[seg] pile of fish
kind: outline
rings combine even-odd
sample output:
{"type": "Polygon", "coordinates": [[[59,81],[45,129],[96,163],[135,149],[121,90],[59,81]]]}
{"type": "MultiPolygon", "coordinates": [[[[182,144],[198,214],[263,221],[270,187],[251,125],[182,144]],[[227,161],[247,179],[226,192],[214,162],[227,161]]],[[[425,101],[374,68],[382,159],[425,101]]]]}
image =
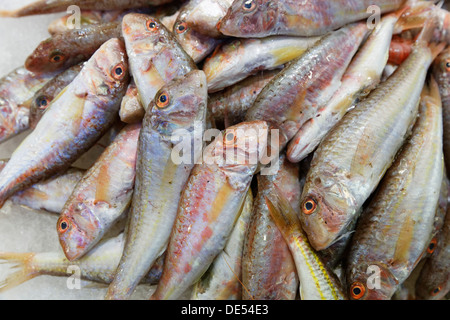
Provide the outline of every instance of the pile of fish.
{"type": "Polygon", "coordinates": [[[67,276],[68,266],[79,266],[82,279],[108,284],[105,299],[129,299],[140,283],[156,285],[150,299],[178,299],[188,293],[192,299],[282,299],[291,300],[444,299],[450,290],[450,185],[446,175],[450,168],[450,12],[443,2],[415,0],[308,1],[218,0],[115,0],[40,0],[14,12],[0,11],[1,16],[17,17],[65,11],[71,4],[81,9],[49,24],[50,37],[39,44],[22,66],[0,79],[0,143],[28,129],[29,133],[8,159],[0,162],[0,206],[7,202],[60,214],[55,229],[62,249],[58,252],[0,252],[0,261],[20,268],[0,281],[0,291],[7,290],[39,275],[67,276]],[[72,165],[101,139],[108,144],[86,171],[72,165]],[[122,222],[121,233],[112,237],[110,231],[122,222]]]}

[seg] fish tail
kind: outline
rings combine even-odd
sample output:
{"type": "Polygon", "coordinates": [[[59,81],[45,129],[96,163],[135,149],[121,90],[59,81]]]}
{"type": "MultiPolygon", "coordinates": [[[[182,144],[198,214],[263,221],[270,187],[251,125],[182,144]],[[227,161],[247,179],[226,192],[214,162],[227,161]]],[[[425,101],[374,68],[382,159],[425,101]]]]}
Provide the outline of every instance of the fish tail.
{"type": "Polygon", "coordinates": [[[0,10],[0,17],[17,17],[17,11],[0,10]]]}
{"type": "Polygon", "coordinates": [[[7,275],[5,279],[0,280],[0,292],[3,292],[19,285],[39,275],[39,272],[33,269],[31,263],[35,255],[34,253],[20,253],[0,252],[0,264],[13,264],[12,269],[19,269],[7,275]]]}

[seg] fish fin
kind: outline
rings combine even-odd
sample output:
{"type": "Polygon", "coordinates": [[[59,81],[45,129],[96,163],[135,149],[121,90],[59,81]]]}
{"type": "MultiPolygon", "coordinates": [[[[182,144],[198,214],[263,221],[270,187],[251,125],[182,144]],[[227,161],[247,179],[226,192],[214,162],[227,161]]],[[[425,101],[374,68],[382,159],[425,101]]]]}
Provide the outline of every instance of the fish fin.
{"type": "Polygon", "coordinates": [[[300,222],[294,210],[287,199],[283,195],[275,183],[275,192],[270,194],[269,196],[265,196],[265,200],[270,214],[278,228],[287,242],[293,233],[301,231],[301,227],[300,222]]]}
{"type": "Polygon", "coordinates": [[[421,1],[420,4],[409,5],[408,2],[405,7],[395,12],[394,14],[403,10],[402,14],[397,18],[399,19],[395,27],[396,33],[400,33],[404,31],[418,28],[422,28],[426,19],[425,14],[432,10],[434,5],[432,1],[421,1]]]}
{"type": "Polygon", "coordinates": [[[39,272],[34,271],[30,264],[35,254],[33,253],[20,253],[0,252],[0,263],[5,264],[13,264],[12,269],[20,269],[14,272],[7,275],[5,279],[0,281],[0,292],[3,292],[19,285],[39,275],[39,272]]]}
{"type": "Polygon", "coordinates": [[[433,61],[446,47],[446,42],[437,43],[432,41],[433,35],[436,28],[438,28],[439,22],[439,18],[435,15],[431,15],[431,17],[427,19],[416,41],[415,45],[420,46],[428,46],[431,52],[433,61]]]}

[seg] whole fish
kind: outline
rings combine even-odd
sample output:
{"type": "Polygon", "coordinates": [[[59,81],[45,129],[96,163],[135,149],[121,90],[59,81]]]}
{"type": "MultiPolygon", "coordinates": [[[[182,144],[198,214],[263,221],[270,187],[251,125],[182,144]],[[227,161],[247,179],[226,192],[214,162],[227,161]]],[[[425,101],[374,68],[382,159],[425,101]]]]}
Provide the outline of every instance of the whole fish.
{"type": "Polygon", "coordinates": [[[160,254],[166,249],[177,212],[180,194],[184,188],[190,173],[199,156],[201,144],[197,139],[202,137],[205,125],[207,101],[206,78],[202,70],[194,70],[180,78],[172,80],[159,91],[145,115],[139,139],[135,187],[129,221],[128,234],[123,256],[118,267],[116,275],[107,292],[106,299],[125,299],[129,298],[142,277],[146,274],[160,254]],[[183,158],[177,158],[180,146],[183,150],[183,158]],[[182,142],[175,141],[180,133],[182,142]]]}
{"type": "Polygon", "coordinates": [[[111,39],[102,45],[85,65],[78,75],[54,100],[34,129],[16,149],[11,156],[10,160],[0,174],[0,206],[14,193],[67,168],[94,144],[114,123],[118,117],[119,105],[128,84],[128,67],[124,45],[119,39],[111,39]]]}
{"type": "MultiPolygon", "coordinates": [[[[20,191],[13,195],[10,199],[13,203],[37,210],[44,210],[50,212],[59,214],[67,200],[70,196],[75,186],[82,177],[84,173],[84,170],[76,168],[70,168],[64,173],[35,184],[24,190],[20,191]]],[[[7,162],[7,160],[0,160],[0,171],[3,169],[7,162]]]]}
{"type": "Polygon", "coordinates": [[[215,38],[221,37],[222,35],[217,28],[217,24],[226,14],[233,2],[233,0],[199,0],[186,17],[186,22],[188,26],[198,31],[202,34],[215,38]]]}
{"type": "Polygon", "coordinates": [[[29,125],[31,128],[35,128],[37,123],[40,119],[47,108],[54,99],[66,86],[72,82],[74,78],[78,75],[82,68],[85,63],[80,63],[62,72],[57,75],[52,79],[45,84],[42,88],[35,93],[31,100],[29,119],[29,125]]]}
{"type": "Polygon", "coordinates": [[[69,30],[53,36],[41,42],[37,47],[27,58],[25,62],[26,69],[35,73],[45,73],[64,70],[72,66],[89,59],[94,52],[105,42],[113,38],[121,38],[120,23],[115,22],[96,25],[90,25],[80,29],[69,30]]]}
{"type": "Polygon", "coordinates": [[[257,96],[268,82],[277,74],[279,73],[280,69],[260,72],[243,80],[238,83],[223,90],[209,95],[208,108],[209,117],[211,117],[216,124],[216,127],[223,124],[225,128],[229,126],[243,122],[247,111],[253,104],[257,96]]]}
{"type": "Polygon", "coordinates": [[[132,79],[122,100],[119,112],[119,116],[121,121],[127,123],[134,123],[138,122],[142,120],[145,114],[145,110],[142,105],[140,99],[138,90],[135,83],[133,79],[132,79]]]}
{"type": "Polygon", "coordinates": [[[18,67],[4,77],[0,79],[0,143],[24,131],[29,128],[30,100],[35,92],[41,88],[56,75],[52,73],[38,75],[31,72],[22,67],[18,67]]]}
{"type": "Polygon", "coordinates": [[[294,0],[267,1],[262,0],[235,0],[226,15],[218,24],[219,31],[225,35],[237,37],[264,37],[272,35],[315,36],[320,36],[337,29],[347,24],[375,16],[398,9],[406,1],[402,0],[362,0],[358,1],[342,0],[327,1],[319,0],[300,1],[294,0]]]}
{"type": "Polygon", "coordinates": [[[450,218],[449,209],[447,209],[447,213],[445,219],[443,227],[438,234],[435,246],[430,257],[426,259],[423,267],[416,283],[416,289],[415,291],[417,299],[432,300],[438,300],[443,299],[446,294],[450,291],[450,218]]]}
{"type": "MultiPolygon", "coordinates": [[[[5,278],[0,283],[0,292],[6,291],[38,276],[45,275],[63,277],[70,277],[73,273],[73,268],[76,266],[80,272],[80,279],[87,280],[105,284],[109,284],[113,278],[115,270],[122,254],[125,241],[123,233],[115,237],[104,240],[83,257],[75,261],[69,261],[62,252],[41,252],[37,253],[33,252],[27,253],[0,252],[0,263],[8,263],[19,269],[5,278]]],[[[164,259],[164,254],[155,263],[150,271],[142,280],[141,284],[154,284],[158,283],[162,270],[164,259]]]]}
{"type": "Polygon", "coordinates": [[[156,290],[150,299],[156,300],[169,300],[176,299],[202,276],[209,267],[215,258],[224,248],[237,219],[254,174],[259,168],[259,162],[265,151],[267,143],[268,127],[264,121],[252,121],[239,124],[228,128],[206,147],[203,154],[203,162],[198,164],[194,167],[181,197],[177,215],[168,246],[162,275],[156,290]]]}
{"type": "Polygon", "coordinates": [[[0,16],[17,17],[32,15],[45,14],[59,12],[64,12],[71,6],[76,6],[82,10],[113,10],[134,8],[138,8],[148,6],[155,6],[171,2],[173,0],[95,0],[39,0],[41,1],[36,1],[22,8],[12,11],[0,11],[0,16]]]}
{"type": "Polygon", "coordinates": [[[194,286],[191,296],[192,300],[240,300],[242,296],[242,292],[247,288],[242,288],[241,281],[241,274],[243,246],[252,213],[253,201],[252,191],[249,189],[237,221],[232,231],[225,247],[214,260],[210,267],[198,282],[194,286]]]}
{"type": "Polygon", "coordinates": [[[78,259],[91,250],[118,219],[123,215],[130,205],[134,187],[136,168],[136,159],[139,133],[141,129],[141,123],[126,126],[105,150],[100,157],[86,173],[76,186],[61,212],[56,228],[61,246],[67,258],[71,261],[78,259]]]}
{"type": "Polygon", "coordinates": [[[306,235],[303,231],[296,212],[292,208],[288,200],[282,195],[282,191],[275,185],[275,192],[265,197],[266,202],[270,213],[274,221],[288,245],[294,259],[300,283],[300,298],[303,300],[345,300],[346,296],[339,280],[333,272],[327,268],[317,253],[312,247],[309,242],[306,235]]]}
{"type": "Polygon", "coordinates": [[[148,15],[131,13],[124,16],[122,23],[122,33],[125,40],[126,48],[129,59],[130,69],[137,87],[141,101],[142,106],[146,110],[155,97],[156,92],[165,84],[171,80],[180,77],[197,68],[192,60],[178,43],[173,34],[165,28],[163,24],[156,18],[148,15]]]}
{"type": "Polygon", "coordinates": [[[432,71],[435,78],[438,84],[441,97],[442,101],[443,123],[443,138],[444,158],[447,172],[450,173],[450,47],[444,50],[435,60],[432,67],[432,71]]]}
{"type": "Polygon", "coordinates": [[[294,208],[299,208],[301,191],[301,183],[299,179],[299,166],[289,163],[284,154],[279,157],[280,164],[278,172],[273,175],[258,175],[258,192],[255,199],[254,208],[244,246],[242,266],[242,282],[245,289],[242,296],[244,300],[254,299],[259,300],[295,300],[299,286],[297,273],[292,255],[282,235],[271,217],[264,197],[274,192],[274,183],[278,184],[288,200],[294,208]]]}
{"type": "Polygon", "coordinates": [[[422,33],[409,57],[388,80],[378,86],[368,97],[347,113],[343,118],[329,133],[315,151],[302,196],[302,211],[300,220],[311,244],[317,250],[323,250],[337,240],[358,215],[361,207],[375,189],[386,171],[390,167],[397,152],[409,133],[417,114],[421,90],[424,84],[428,68],[436,55],[443,49],[443,45],[428,44],[427,40],[431,35],[434,24],[432,20],[422,33]]]}
{"type": "Polygon", "coordinates": [[[302,55],[290,63],[265,86],[246,115],[246,120],[266,120],[272,128],[278,130],[279,136],[278,145],[270,145],[270,150],[282,150],[287,143],[292,139],[305,122],[317,113],[317,109],[326,104],[339,87],[341,79],[351,60],[369,29],[363,23],[347,26],[324,37],[302,55]]]}
{"type": "Polygon", "coordinates": [[[431,81],[430,88],[426,85],[423,91],[419,114],[410,137],[383,178],[379,187],[358,221],[347,258],[346,280],[350,298],[356,300],[375,300],[390,299],[400,284],[406,280],[418,263],[426,250],[431,239],[443,176],[442,127],[442,117],[440,97],[436,83],[431,81]],[[373,281],[374,271],[379,276],[373,281]]]}
{"type": "Polygon", "coordinates": [[[179,43],[190,57],[192,58],[195,63],[199,63],[213,51],[221,41],[221,40],[207,35],[198,31],[198,30],[187,24],[186,20],[191,12],[202,0],[189,0],[181,8],[179,13],[173,25],[172,32],[179,43]]]}
{"type": "Polygon", "coordinates": [[[353,59],[342,78],[340,87],[326,105],[316,111],[299,130],[287,147],[287,156],[291,162],[298,162],[302,160],[310,153],[315,150],[318,145],[335,124],[339,122],[347,111],[359,101],[369,94],[379,83],[388,59],[391,40],[395,24],[403,10],[398,12],[384,16],[380,22],[371,33],[369,37],[353,59]]]}
{"type": "Polygon", "coordinates": [[[203,68],[207,76],[209,93],[219,91],[236,83],[258,72],[258,71],[275,69],[300,56],[309,48],[313,46],[320,38],[314,37],[305,38],[299,37],[276,36],[262,39],[237,39],[219,46],[205,61],[203,68]]]}

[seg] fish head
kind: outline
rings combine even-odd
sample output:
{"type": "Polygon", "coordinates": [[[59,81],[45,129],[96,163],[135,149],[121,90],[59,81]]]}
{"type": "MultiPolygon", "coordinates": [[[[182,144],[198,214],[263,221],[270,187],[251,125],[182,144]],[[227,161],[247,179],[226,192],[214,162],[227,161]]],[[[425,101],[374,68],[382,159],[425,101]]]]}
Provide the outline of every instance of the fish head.
{"type": "MultiPolygon", "coordinates": [[[[450,47],[444,50],[435,60],[433,64],[433,72],[435,76],[439,83],[440,83],[444,82],[441,80],[450,80],[450,47]]],[[[448,89],[450,86],[447,86],[448,89]]]]}
{"type": "Polygon", "coordinates": [[[315,172],[313,176],[308,176],[302,193],[299,218],[311,244],[317,250],[322,250],[327,248],[333,244],[342,234],[353,220],[352,218],[359,213],[354,198],[345,185],[340,183],[325,171],[315,172]]]}
{"type": "Polygon", "coordinates": [[[242,175],[246,176],[251,175],[259,169],[261,160],[264,156],[266,151],[268,140],[268,126],[266,122],[258,120],[256,121],[244,122],[230,127],[219,134],[214,141],[209,145],[205,151],[205,162],[213,161],[227,177],[231,185],[233,185],[237,188],[242,175]]]}
{"type": "Polygon", "coordinates": [[[176,136],[186,134],[191,135],[194,127],[201,128],[203,132],[206,114],[207,98],[207,86],[206,77],[203,71],[199,70],[193,70],[183,76],[173,80],[164,86],[156,93],[155,98],[149,105],[145,121],[149,121],[153,129],[157,131],[162,137],[171,138],[176,138],[176,136]]]}
{"type": "Polygon", "coordinates": [[[431,263],[428,263],[423,266],[421,273],[416,283],[415,290],[416,298],[422,300],[442,300],[449,291],[450,281],[450,274],[442,269],[438,271],[437,269],[433,270],[436,265],[431,263]]]}
{"type": "Polygon", "coordinates": [[[119,92],[125,92],[129,82],[129,69],[127,57],[124,44],[119,38],[112,38],[104,43],[94,54],[79,73],[91,72],[89,78],[92,80],[84,85],[92,87],[86,92],[95,92],[97,97],[102,97],[109,100],[119,92]]]}
{"type": "Polygon", "coordinates": [[[98,207],[104,204],[100,203],[93,206],[86,202],[82,201],[74,201],[64,208],[57,222],[57,231],[62,249],[66,257],[71,261],[73,261],[83,256],[100,237],[101,223],[96,217],[94,213],[94,208],[99,209],[98,207]]]}
{"type": "Polygon", "coordinates": [[[352,300],[390,300],[392,296],[398,288],[399,283],[391,272],[390,272],[388,267],[378,262],[366,262],[362,263],[358,263],[354,268],[350,268],[347,272],[347,281],[348,297],[352,300]]]}
{"type": "Polygon", "coordinates": [[[69,56],[52,38],[48,38],[40,43],[35,49],[27,58],[24,65],[26,69],[32,72],[39,73],[44,73],[53,72],[65,68],[69,56]]]}
{"type": "Polygon", "coordinates": [[[278,1],[250,0],[240,0],[238,1],[234,1],[224,18],[221,19],[217,25],[217,28],[223,35],[248,37],[263,35],[267,35],[267,31],[273,28],[277,22],[278,10],[278,1]]]}

